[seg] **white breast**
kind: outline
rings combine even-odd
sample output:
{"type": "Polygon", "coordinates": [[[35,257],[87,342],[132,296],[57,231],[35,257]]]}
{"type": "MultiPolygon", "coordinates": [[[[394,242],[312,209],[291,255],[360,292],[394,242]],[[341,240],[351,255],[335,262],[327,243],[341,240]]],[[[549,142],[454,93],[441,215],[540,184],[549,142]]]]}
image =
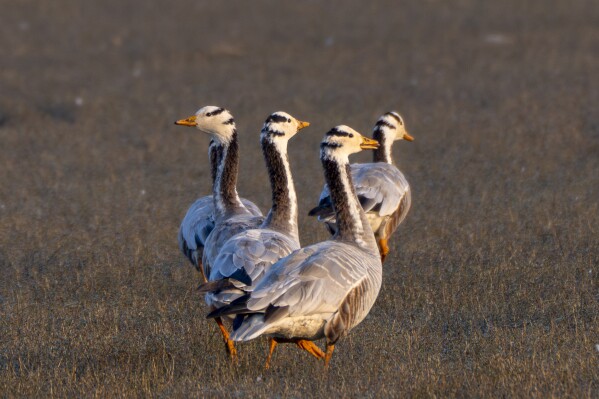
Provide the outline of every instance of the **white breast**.
{"type": "Polygon", "coordinates": [[[265,333],[268,335],[275,333],[271,335],[281,338],[296,339],[318,340],[324,337],[324,326],[326,322],[322,315],[314,315],[308,316],[287,317],[278,322],[273,324],[265,333]]]}

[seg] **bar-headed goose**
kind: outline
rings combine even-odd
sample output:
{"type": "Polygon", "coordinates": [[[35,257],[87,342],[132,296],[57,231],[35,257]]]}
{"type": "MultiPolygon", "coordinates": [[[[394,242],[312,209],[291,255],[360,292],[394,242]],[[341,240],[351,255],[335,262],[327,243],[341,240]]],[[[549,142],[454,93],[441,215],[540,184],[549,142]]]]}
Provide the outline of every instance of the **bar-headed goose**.
{"type": "MultiPolygon", "coordinates": [[[[191,205],[181,223],[178,235],[178,241],[180,250],[196,268],[201,273],[203,282],[207,281],[202,264],[202,260],[205,240],[214,227],[214,203],[212,194],[199,198],[191,205]]],[[[218,144],[212,139],[209,146],[209,155],[213,185],[218,165],[218,144]]],[[[242,203],[254,216],[261,216],[262,214],[259,208],[253,203],[245,198],[241,198],[242,203]]]]}
{"type": "MultiPolygon", "coordinates": [[[[403,119],[397,112],[389,112],[379,117],[373,131],[373,138],[379,142],[380,146],[373,154],[373,163],[351,164],[351,172],[356,191],[361,204],[367,215],[371,227],[377,240],[382,261],[384,261],[389,251],[388,240],[405,218],[411,206],[411,192],[410,187],[403,173],[394,165],[391,150],[394,142],[400,140],[413,141],[413,137],[407,133],[403,119]]],[[[318,220],[325,223],[332,233],[336,229],[334,213],[329,189],[326,184],[319,199],[319,205],[310,211],[309,216],[318,216],[318,220]]]]}
{"type": "Polygon", "coordinates": [[[230,238],[222,247],[212,266],[209,282],[200,287],[200,293],[206,293],[206,301],[212,309],[218,309],[253,290],[270,266],[293,251],[300,248],[297,217],[297,199],[287,153],[288,142],[300,130],[309,125],[309,123],[300,121],[285,112],[276,112],[267,117],[261,132],[260,140],[272,190],[272,207],[262,225],[257,228],[246,230],[230,238]]]}
{"type": "Polygon", "coordinates": [[[325,179],[331,191],[331,197],[338,227],[334,236],[329,240],[305,247],[290,254],[271,267],[254,291],[211,313],[208,317],[238,314],[231,338],[237,341],[245,341],[264,335],[272,337],[270,350],[267,360],[267,366],[277,342],[311,341],[326,338],[325,368],[329,364],[336,342],[364,319],[375,302],[381,286],[382,266],[376,242],[365,214],[356,196],[351,179],[348,156],[363,149],[375,149],[379,146],[377,141],[364,137],[354,130],[346,126],[338,126],[328,132],[322,142],[320,155],[324,170],[325,179]]]}
{"type": "MultiPolygon", "coordinates": [[[[243,204],[238,195],[236,187],[239,164],[239,153],[237,132],[234,119],[230,112],[221,107],[207,106],[197,111],[195,115],[175,122],[175,124],[195,127],[209,135],[215,144],[215,157],[210,159],[213,165],[216,159],[216,167],[213,186],[213,225],[211,230],[205,238],[201,269],[204,276],[210,276],[211,263],[216,257],[220,248],[228,238],[246,229],[258,227],[265,219],[261,216],[256,216],[243,204]]],[[[236,351],[227,331],[220,318],[216,318],[228,351],[233,359],[236,355],[236,351]]]]}

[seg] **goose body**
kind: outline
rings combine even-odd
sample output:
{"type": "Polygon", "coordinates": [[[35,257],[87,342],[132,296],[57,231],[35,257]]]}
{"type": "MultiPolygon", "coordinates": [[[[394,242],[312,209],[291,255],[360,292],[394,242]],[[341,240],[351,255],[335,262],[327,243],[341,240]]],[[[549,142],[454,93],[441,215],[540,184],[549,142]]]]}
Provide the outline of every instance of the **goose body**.
{"type": "MultiPolygon", "coordinates": [[[[268,335],[281,342],[311,341],[326,338],[327,350],[325,365],[330,361],[335,342],[345,335],[365,318],[375,301],[380,289],[382,277],[382,266],[373,234],[353,189],[349,172],[348,155],[366,148],[376,148],[376,141],[365,138],[347,126],[338,126],[327,133],[321,145],[321,158],[325,172],[325,179],[331,190],[332,201],[339,227],[334,236],[329,240],[297,250],[273,265],[253,291],[212,313],[208,317],[238,314],[232,340],[243,341],[253,339],[261,335],[268,335]]],[[[271,351],[267,360],[267,365],[275,345],[271,344],[271,351]]]]}
{"type": "MultiPolygon", "coordinates": [[[[183,219],[179,229],[178,238],[179,247],[181,251],[198,270],[202,272],[204,283],[206,280],[206,274],[202,263],[205,244],[215,225],[215,207],[213,195],[207,195],[196,200],[189,208],[183,219]]],[[[212,138],[209,147],[209,156],[211,171],[212,184],[215,185],[220,163],[223,162],[222,155],[222,144],[212,138]]],[[[222,114],[223,125],[229,128],[234,123],[228,123],[233,119],[227,111],[220,107],[206,107],[204,114],[210,113],[209,118],[215,118],[222,114]]],[[[240,200],[243,206],[254,216],[258,217],[262,216],[260,209],[252,202],[242,197],[240,200]]],[[[196,126],[193,123],[197,123],[197,115],[193,122],[186,120],[177,121],[176,124],[196,126]]],[[[197,113],[203,115],[200,111],[197,113]]]]}
{"type": "Polygon", "coordinates": [[[209,305],[219,308],[252,290],[270,266],[293,251],[300,248],[297,220],[297,200],[287,154],[288,141],[301,129],[309,125],[307,122],[302,122],[283,112],[275,112],[268,117],[261,132],[261,143],[271,185],[273,203],[266,220],[257,228],[247,229],[233,236],[224,243],[213,263],[208,284],[201,288],[201,292],[207,292],[206,300],[209,305]]]}
{"type": "MultiPolygon", "coordinates": [[[[351,171],[352,179],[360,204],[366,213],[368,220],[377,240],[382,259],[386,257],[388,250],[387,241],[405,219],[411,206],[411,191],[409,183],[403,174],[393,163],[391,148],[393,142],[402,139],[410,141],[414,140],[407,132],[402,118],[395,112],[390,112],[383,115],[378,119],[373,132],[373,138],[380,142],[380,147],[373,152],[373,163],[351,164],[351,171]]],[[[332,234],[336,229],[335,215],[332,205],[329,188],[325,185],[319,199],[318,206],[310,211],[310,216],[318,216],[318,220],[326,224],[332,234]]]]}
{"type": "MultiPolygon", "coordinates": [[[[210,149],[210,156],[212,168],[213,187],[212,202],[212,221],[207,215],[208,206],[203,198],[194,213],[201,214],[200,221],[196,225],[197,229],[194,233],[194,241],[197,232],[198,240],[203,245],[202,262],[201,271],[205,281],[211,272],[211,265],[223,244],[234,235],[246,229],[259,226],[265,219],[261,216],[256,216],[239,198],[236,187],[239,164],[239,152],[236,127],[234,119],[230,112],[223,108],[212,106],[206,106],[197,111],[193,116],[174,122],[179,125],[195,127],[201,131],[210,135],[212,142],[210,149]]],[[[227,350],[234,360],[236,351],[227,330],[219,317],[216,321],[223,335],[227,350]]],[[[197,249],[202,247],[196,243],[196,260],[201,251],[197,249]]],[[[180,235],[184,236],[188,234],[187,223],[184,230],[180,235]]]]}
{"type": "Polygon", "coordinates": [[[246,320],[232,335],[232,339],[244,341],[256,338],[261,335],[271,335],[277,338],[315,340],[326,338],[329,342],[334,343],[362,321],[369,311],[378,295],[382,279],[382,271],[376,268],[375,252],[367,251],[344,241],[326,241],[299,250],[275,265],[255,289],[252,293],[246,305],[247,311],[261,313],[246,320]]]}

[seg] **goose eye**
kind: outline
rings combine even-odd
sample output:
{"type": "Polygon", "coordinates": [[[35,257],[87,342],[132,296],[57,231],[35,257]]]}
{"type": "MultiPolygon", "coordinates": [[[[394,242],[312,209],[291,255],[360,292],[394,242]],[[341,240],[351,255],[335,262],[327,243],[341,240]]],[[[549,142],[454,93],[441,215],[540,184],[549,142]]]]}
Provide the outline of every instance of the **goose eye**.
{"type": "Polygon", "coordinates": [[[210,113],[209,111],[206,115],[207,117],[211,117],[212,115],[211,111],[210,113]]]}
{"type": "Polygon", "coordinates": [[[291,119],[288,118],[287,121],[289,124],[291,121],[291,119]]]}
{"type": "Polygon", "coordinates": [[[355,137],[354,136],[353,133],[350,133],[349,136],[351,138],[355,137]]]}

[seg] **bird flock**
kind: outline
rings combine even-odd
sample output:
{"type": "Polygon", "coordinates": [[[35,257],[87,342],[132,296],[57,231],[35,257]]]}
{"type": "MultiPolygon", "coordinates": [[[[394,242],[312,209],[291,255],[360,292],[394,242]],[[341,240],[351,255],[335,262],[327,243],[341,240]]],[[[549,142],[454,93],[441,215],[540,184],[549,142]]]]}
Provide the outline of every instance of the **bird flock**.
{"type": "Polygon", "coordinates": [[[320,155],[326,183],[314,208],[309,213],[325,225],[331,234],[329,240],[302,247],[299,240],[297,196],[288,155],[288,143],[299,131],[310,125],[282,111],[271,114],[265,121],[260,134],[260,142],[269,177],[273,204],[265,216],[252,201],[239,197],[236,186],[239,166],[238,134],[234,118],[227,109],[207,105],[188,118],[175,121],[176,125],[194,127],[211,137],[208,152],[212,183],[212,194],[197,199],[188,210],[181,224],[178,237],[180,250],[199,271],[202,279],[199,289],[209,307],[208,319],[214,319],[222,334],[228,356],[235,362],[238,356],[234,341],[246,341],[265,336],[270,339],[265,367],[269,368],[274,350],[279,343],[292,343],[321,361],[328,368],[336,343],[365,318],[374,304],[382,283],[382,265],[389,251],[388,240],[407,215],[411,204],[410,186],[404,176],[393,163],[391,147],[398,140],[412,141],[401,116],[396,112],[385,113],[376,121],[371,139],[342,124],[327,131],[320,145],[320,155]],[[364,150],[373,150],[373,163],[350,164],[349,155],[364,150]],[[313,342],[322,339],[326,341],[325,352],[313,342]]]}

